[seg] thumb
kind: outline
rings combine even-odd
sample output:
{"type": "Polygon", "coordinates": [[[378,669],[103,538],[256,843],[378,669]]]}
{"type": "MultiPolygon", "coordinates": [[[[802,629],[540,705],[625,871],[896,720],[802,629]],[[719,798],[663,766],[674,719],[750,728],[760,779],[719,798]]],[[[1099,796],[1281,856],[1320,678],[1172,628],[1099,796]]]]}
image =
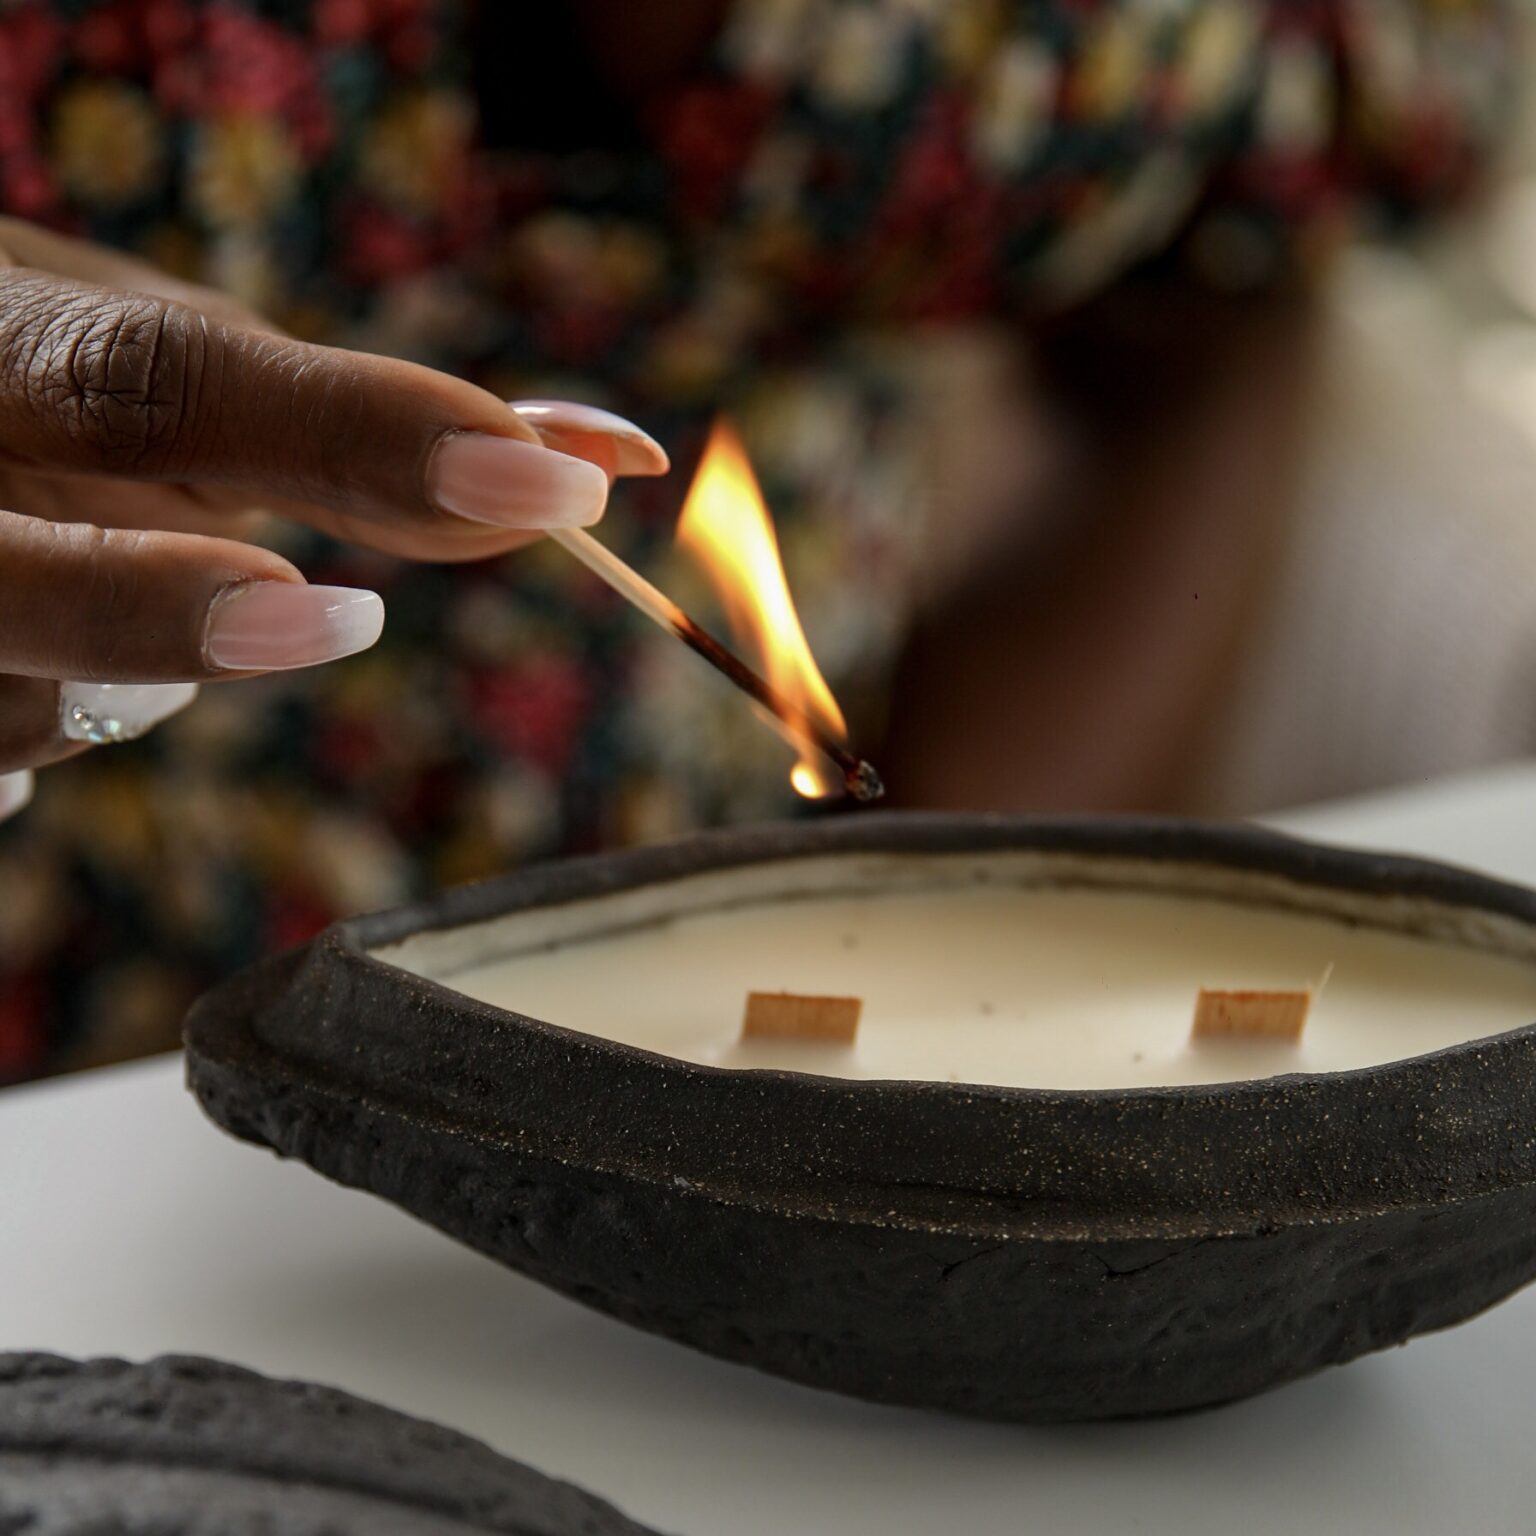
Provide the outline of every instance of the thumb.
{"type": "Polygon", "coordinates": [[[345,514],[349,528],[366,538],[366,524],[448,538],[474,527],[532,529],[588,524],[602,516],[608,480],[599,466],[544,446],[537,433],[495,397],[464,381],[403,361],[307,344],[217,318],[176,301],[84,285],[25,268],[0,271],[0,454],[33,467],[159,481],[214,484],[345,514]]]}

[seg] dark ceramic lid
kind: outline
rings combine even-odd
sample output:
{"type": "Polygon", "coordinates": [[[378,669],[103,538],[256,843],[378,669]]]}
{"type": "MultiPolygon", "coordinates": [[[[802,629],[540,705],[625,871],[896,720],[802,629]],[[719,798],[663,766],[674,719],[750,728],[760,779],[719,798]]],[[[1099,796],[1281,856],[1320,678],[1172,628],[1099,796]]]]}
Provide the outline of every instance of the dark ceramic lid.
{"type": "Polygon", "coordinates": [[[206,1359],[169,1356],[138,1365],[110,1358],[78,1362],[46,1354],[0,1354],[0,1532],[42,1536],[211,1536],[439,1536],[487,1532],[510,1536],[648,1536],[647,1531],[592,1496],[499,1456],[478,1441],[329,1388],[267,1377],[206,1359]]]}

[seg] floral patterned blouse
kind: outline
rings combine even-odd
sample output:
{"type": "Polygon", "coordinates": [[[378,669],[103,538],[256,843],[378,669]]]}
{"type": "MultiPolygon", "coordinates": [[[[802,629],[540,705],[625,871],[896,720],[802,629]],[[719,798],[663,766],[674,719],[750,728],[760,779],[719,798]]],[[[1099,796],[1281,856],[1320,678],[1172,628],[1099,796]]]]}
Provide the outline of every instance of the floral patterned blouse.
{"type": "MultiPolygon", "coordinates": [[[[744,428],[776,514],[809,633],[841,694],[876,699],[922,560],[924,481],[891,352],[916,326],[1069,304],[1173,240],[1197,273],[1250,284],[1358,229],[1398,225],[1460,194],[1487,153],[1507,107],[1515,0],[731,0],[710,58],[603,145],[490,148],[477,124],[494,116],[496,73],[475,66],[479,32],[495,7],[425,0],[0,0],[0,209],[140,252],[166,268],[230,290],[302,336],[402,355],[468,375],[509,398],[567,396],[613,406],[653,430],[685,468],[709,415],[726,406],[744,428]]],[[[554,548],[467,568],[414,567],[288,530],[281,546],[317,581],[366,585],[384,593],[390,621],[378,649],[330,668],[205,690],[195,708],[139,744],[98,751],[43,774],[33,809],[0,830],[0,1079],[168,1043],[191,996],[239,964],[306,937],[332,918],[547,855],[789,808],[783,761],[748,710],[554,548]]],[[[668,553],[682,477],[619,488],[601,535],[666,585],[681,585],[668,553]]]]}

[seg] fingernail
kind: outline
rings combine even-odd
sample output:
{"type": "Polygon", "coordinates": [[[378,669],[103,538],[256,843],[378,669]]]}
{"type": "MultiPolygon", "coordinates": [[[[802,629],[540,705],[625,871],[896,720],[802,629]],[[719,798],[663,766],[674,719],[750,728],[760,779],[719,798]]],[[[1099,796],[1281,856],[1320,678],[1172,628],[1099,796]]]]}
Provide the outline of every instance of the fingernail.
{"type": "Polygon", "coordinates": [[[22,810],[32,800],[35,784],[34,774],[30,769],[0,775],[0,822],[22,810]]]}
{"type": "Polygon", "coordinates": [[[204,642],[205,658],[209,666],[232,671],[268,671],[298,668],[335,660],[372,647],[383,629],[384,605],[379,595],[366,590],[273,581],[252,581],[231,586],[217,596],[210,608],[204,642]]]}
{"type": "Polygon", "coordinates": [[[60,730],[65,740],[103,744],[121,743],[138,738],[166,719],[187,707],[198,694],[196,683],[100,685],[68,681],[60,685],[60,730]]]}
{"type": "Polygon", "coordinates": [[[533,400],[509,402],[513,411],[528,422],[553,447],[584,458],[583,443],[595,438],[611,446],[614,472],[620,475],[654,476],[666,473],[670,467],[669,457],[658,442],[633,423],[609,411],[576,402],[533,400]]]}
{"type": "Polygon", "coordinates": [[[511,528],[534,529],[589,525],[600,520],[608,494],[608,478],[597,465],[538,444],[480,433],[462,432],[449,435],[436,450],[430,471],[429,492],[440,509],[473,521],[511,528]]]}

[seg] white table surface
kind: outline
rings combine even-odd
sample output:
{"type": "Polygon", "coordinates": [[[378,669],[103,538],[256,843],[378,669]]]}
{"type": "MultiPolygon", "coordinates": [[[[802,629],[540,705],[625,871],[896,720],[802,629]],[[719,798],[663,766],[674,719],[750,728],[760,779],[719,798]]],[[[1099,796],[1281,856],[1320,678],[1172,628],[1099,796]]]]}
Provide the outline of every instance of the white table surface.
{"type": "MultiPolygon", "coordinates": [[[[610,1321],[508,1273],[386,1205],[227,1138],[210,1127],[181,1087],[180,1062],[163,1060],[0,1093],[0,1346],[143,1357],[166,1351],[207,1353],[274,1373],[325,1381],[474,1434],[541,1469],[576,1480],[673,1536],[968,1536],[1240,1533],[1244,1536],[1499,1536],[1536,1531],[1536,1458],[1530,1439],[1536,1391],[1536,1289],[1469,1324],[1235,1406],[1172,1420],[1042,1429],[998,1427],[844,1401],[705,1358],[610,1321]]],[[[1295,830],[1453,859],[1536,882],[1536,764],[1275,820],[1295,830]]]]}

